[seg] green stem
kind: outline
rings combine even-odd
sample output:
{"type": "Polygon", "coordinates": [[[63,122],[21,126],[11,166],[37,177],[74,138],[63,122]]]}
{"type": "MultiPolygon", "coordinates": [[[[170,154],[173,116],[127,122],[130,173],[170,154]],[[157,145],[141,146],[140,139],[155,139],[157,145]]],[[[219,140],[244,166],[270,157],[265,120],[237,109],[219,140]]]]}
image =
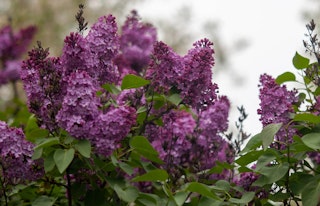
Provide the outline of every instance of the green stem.
{"type": "Polygon", "coordinates": [[[68,171],[68,167],[66,170],[67,184],[67,192],[68,202],[68,206],[72,206],[72,199],[71,186],[71,182],[70,175],[68,171]]]}
{"type": "MultiPolygon", "coordinates": [[[[8,199],[5,188],[5,184],[1,177],[0,178],[0,182],[3,192],[3,196],[5,200],[5,206],[8,206],[8,199]]],[[[2,169],[3,172],[3,168],[1,162],[0,165],[2,169]]]]}

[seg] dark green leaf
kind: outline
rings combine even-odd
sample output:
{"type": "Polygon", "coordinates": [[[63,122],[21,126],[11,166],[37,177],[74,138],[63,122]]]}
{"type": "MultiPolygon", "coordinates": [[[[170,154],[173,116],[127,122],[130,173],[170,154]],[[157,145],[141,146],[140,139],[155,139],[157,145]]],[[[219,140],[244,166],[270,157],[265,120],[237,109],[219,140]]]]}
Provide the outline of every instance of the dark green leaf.
{"type": "Polygon", "coordinates": [[[55,162],[53,156],[54,153],[52,152],[45,158],[44,159],[44,168],[46,173],[52,170],[55,166],[55,162]]]}
{"type": "Polygon", "coordinates": [[[242,204],[246,204],[250,202],[254,197],[255,196],[255,192],[246,192],[248,193],[244,193],[241,198],[241,199],[234,198],[230,198],[229,201],[233,203],[242,204]]]}
{"type": "Polygon", "coordinates": [[[256,171],[261,174],[257,181],[252,184],[254,186],[264,186],[264,185],[273,183],[279,180],[284,176],[286,175],[289,169],[289,165],[286,161],[285,163],[272,166],[266,166],[256,171]]]}
{"type": "Polygon", "coordinates": [[[312,206],[317,206],[320,200],[320,176],[318,175],[319,176],[315,176],[310,183],[308,183],[302,192],[301,198],[302,196],[302,201],[303,205],[312,206]]]}
{"type": "Polygon", "coordinates": [[[249,152],[235,160],[235,162],[241,166],[245,166],[257,160],[264,152],[261,150],[257,151],[253,151],[249,152]]]}
{"type": "Polygon", "coordinates": [[[277,132],[278,132],[282,125],[282,123],[278,123],[274,124],[270,124],[264,127],[261,133],[262,143],[262,145],[264,149],[265,151],[274,140],[274,137],[277,132]]]}
{"type": "Polygon", "coordinates": [[[105,84],[101,86],[103,87],[101,88],[103,88],[108,91],[108,92],[112,94],[116,94],[116,95],[120,93],[121,92],[120,89],[118,89],[115,85],[109,84],[105,84]]]}
{"type": "Polygon", "coordinates": [[[308,67],[310,59],[309,61],[309,59],[302,56],[297,52],[296,52],[294,57],[293,58],[292,62],[293,62],[294,67],[299,70],[303,69],[308,67]]]}
{"type": "Polygon", "coordinates": [[[204,196],[212,198],[217,200],[221,200],[220,199],[216,194],[212,192],[210,187],[207,185],[201,183],[195,182],[191,182],[186,185],[186,187],[185,191],[188,191],[197,193],[204,196]]]}
{"type": "Polygon", "coordinates": [[[122,189],[119,185],[115,185],[114,188],[115,191],[120,199],[126,202],[131,203],[135,201],[139,195],[138,194],[138,190],[136,188],[132,187],[126,188],[127,189],[122,189]]]}
{"type": "Polygon", "coordinates": [[[55,203],[56,199],[56,198],[46,196],[42,195],[43,196],[40,196],[35,200],[34,201],[32,204],[32,206],[51,206],[55,203]]]}
{"type": "Polygon", "coordinates": [[[75,149],[83,156],[87,158],[90,158],[91,150],[91,145],[89,141],[84,139],[83,140],[79,140],[75,145],[75,149]]]}
{"type": "Polygon", "coordinates": [[[141,77],[135,75],[129,74],[125,76],[122,81],[121,89],[123,90],[125,89],[138,88],[149,84],[151,82],[148,80],[146,80],[141,77]]]}
{"type": "Polygon", "coordinates": [[[179,94],[173,94],[167,98],[170,102],[177,106],[182,102],[182,100],[179,94]]]}
{"type": "Polygon", "coordinates": [[[53,145],[55,145],[59,144],[59,139],[58,137],[55,137],[51,138],[42,139],[44,140],[42,141],[34,148],[36,150],[37,149],[49,147],[53,145]]]}
{"type": "Polygon", "coordinates": [[[262,137],[260,132],[259,134],[257,134],[251,138],[250,139],[243,150],[239,153],[242,154],[243,154],[250,151],[251,150],[253,150],[261,146],[262,144],[262,137]]]}
{"type": "Polygon", "coordinates": [[[152,170],[140,176],[138,176],[132,179],[133,182],[148,181],[166,181],[168,178],[168,174],[165,170],[159,169],[154,169],[156,170],[152,170]]]}
{"type": "Polygon", "coordinates": [[[136,113],[138,114],[143,112],[147,111],[147,108],[144,106],[140,106],[142,107],[139,107],[136,113]]]}
{"type": "Polygon", "coordinates": [[[315,123],[315,124],[320,123],[320,116],[315,115],[310,113],[303,113],[299,114],[296,114],[293,119],[295,121],[300,121],[304,122],[315,123]]]}
{"type": "Polygon", "coordinates": [[[276,81],[276,83],[280,85],[281,84],[285,82],[291,81],[295,81],[296,79],[295,75],[293,73],[289,72],[284,72],[284,73],[278,76],[275,81],[276,81]]]}
{"type": "Polygon", "coordinates": [[[134,168],[128,164],[124,163],[125,162],[120,162],[118,163],[120,167],[120,168],[128,174],[131,175],[134,173],[134,168]]]}
{"type": "Polygon", "coordinates": [[[158,156],[158,152],[154,149],[150,143],[145,137],[141,136],[136,136],[131,138],[130,144],[131,148],[135,149],[138,153],[150,160],[158,163],[162,163],[162,161],[158,156]]]}
{"type": "Polygon", "coordinates": [[[309,147],[315,150],[319,150],[320,148],[320,133],[310,133],[305,135],[301,138],[301,139],[304,144],[309,147]]]}
{"type": "Polygon", "coordinates": [[[37,159],[41,158],[43,150],[43,148],[41,148],[34,150],[34,154],[33,152],[32,158],[33,160],[37,160],[37,159]]]}
{"type": "Polygon", "coordinates": [[[60,173],[63,173],[70,164],[72,161],[74,157],[75,150],[72,148],[68,149],[57,149],[55,152],[53,157],[56,165],[60,173]]]}
{"type": "Polygon", "coordinates": [[[224,180],[218,180],[215,184],[216,187],[220,188],[224,191],[229,191],[231,186],[230,187],[230,183],[228,181],[224,180]]]}
{"type": "Polygon", "coordinates": [[[177,192],[174,196],[174,199],[177,206],[182,206],[185,202],[189,194],[189,192],[181,191],[177,192]]]}
{"type": "Polygon", "coordinates": [[[256,170],[260,170],[263,167],[267,165],[272,161],[276,159],[276,158],[273,154],[269,153],[265,152],[267,153],[265,153],[258,158],[256,166],[256,170]]]}

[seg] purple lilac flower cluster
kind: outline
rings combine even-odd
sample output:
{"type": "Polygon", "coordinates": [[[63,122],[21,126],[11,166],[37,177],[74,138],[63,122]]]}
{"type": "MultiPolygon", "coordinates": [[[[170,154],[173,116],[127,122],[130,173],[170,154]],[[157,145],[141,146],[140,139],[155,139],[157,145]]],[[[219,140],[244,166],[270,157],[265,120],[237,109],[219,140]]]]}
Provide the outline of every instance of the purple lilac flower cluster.
{"type": "Polygon", "coordinates": [[[11,184],[16,184],[24,182],[29,180],[31,181],[36,179],[42,176],[43,172],[40,168],[39,162],[34,162],[31,158],[33,153],[33,149],[34,145],[26,140],[24,134],[22,130],[17,128],[11,128],[4,122],[0,121],[0,172],[2,177],[11,184]]]}
{"type": "Polygon", "coordinates": [[[19,60],[23,54],[27,51],[27,48],[31,42],[32,39],[35,34],[36,30],[35,26],[30,26],[22,29],[17,32],[13,32],[12,28],[9,24],[0,29],[0,85],[5,84],[11,81],[15,81],[20,79],[19,73],[21,69],[22,60],[19,60]]]}
{"type": "MultiPolygon", "coordinates": [[[[285,85],[281,86],[276,83],[274,78],[267,74],[263,74],[260,78],[260,105],[260,109],[258,109],[258,114],[261,116],[260,119],[264,127],[265,126],[272,123],[283,123],[282,127],[276,135],[275,139],[280,142],[288,143],[292,142],[292,138],[296,131],[292,126],[286,126],[290,121],[290,113],[294,113],[293,105],[298,102],[297,92],[295,90],[291,91],[288,91],[285,85]]],[[[285,145],[276,143],[271,146],[274,147],[284,149],[285,145]]]]}
{"type": "MultiPolygon", "coordinates": [[[[169,170],[173,174],[179,173],[179,169],[184,168],[192,168],[196,172],[197,172],[209,169],[216,165],[216,161],[231,163],[234,159],[234,152],[230,144],[222,138],[221,134],[228,128],[228,116],[230,104],[227,98],[223,96],[216,100],[213,104],[209,106],[198,114],[198,121],[193,117],[191,113],[185,111],[173,110],[163,116],[163,126],[155,125],[148,125],[145,134],[149,139],[154,147],[159,153],[160,158],[165,162],[164,168],[169,170]]],[[[211,178],[225,178],[229,175],[227,171],[219,176],[212,175],[211,178]]]]}
{"type": "Polygon", "coordinates": [[[24,89],[27,96],[27,102],[30,112],[34,113],[38,119],[39,123],[42,127],[46,128],[51,131],[56,130],[58,126],[56,122],[55,117],[57,113],[61,106],[61,102],[63,97],[61,91],[61,76],[62,74],[60,60],[59,58],[48,57],[49,51],[42,48],[39,42],[37,49],[35,48],[29,52],[29,59],[23,62],[23,65],[20,73],[21,79],[24,84],[24,89]]]}
{"type": "MultiPolygon", "coordinates": [[[[73,136],[80,139],[87,138],[93,143],[98,153],[104,155],[109,155],[114,149],[118,147],[121,141],[129,132],[131,127],[135,122],[136,116],[135,109],[122,103],[117,107],[104,108],[103,104],[112,96],[106,93],[97,97],[97,91],[102,91],[101,86],[106,83],[118,85],[121,81],[119,70],[123,71],[123,65],[127,65],[125,69],[138,72],[149,64],[149,57],[153,49],[153,45],[156,39],[156,33],[153,26],[141,22],[135,11],[126,19],[121,36],[117,33],[118,29],[115,19],[112,15],[100,17],[96,23],[92,26],[87,36],[84,37],[80,32],[72,33],[65,38],[62,54],[59,58],[48,57],[49,52],[40,45],[36,48],[29,52],[29,59],[24,61],[21,75],[28,100],[28,107],[37,117],[41,126],[53,132],[62,127],[73,136]],[[137,39],[142,40],[137,43],[137,39]]],[[[131,92],[123,91],[117,99],[121,102],[131,98],[131,92]]]]}
{"type": "Polygon", "coordinates": [[[194,49],[189,50],[188,54],[182,57],[177,54],[163,42],[157,42],[155,45],[151,63],[147,71],[147,78],[151,80],[154,88],[158,91],[163,92],[167,92],[171,89],[178,89],[180,93],[184,103],[189,105],[197,110],[200,110],[209,105],[213,104],[217,96],[216,94],[218,89],[217,85],[212,83],[212,73],[211,69],[214,64],[214,60],[213,56],[214,52],[212,48],[213,43],[207,39],[203,39],[194,43],[194,49]]]}

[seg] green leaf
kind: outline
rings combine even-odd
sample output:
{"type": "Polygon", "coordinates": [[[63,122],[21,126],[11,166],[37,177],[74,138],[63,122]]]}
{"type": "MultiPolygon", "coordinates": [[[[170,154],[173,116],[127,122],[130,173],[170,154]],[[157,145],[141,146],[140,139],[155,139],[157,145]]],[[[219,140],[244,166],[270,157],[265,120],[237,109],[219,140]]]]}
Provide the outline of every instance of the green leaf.
{"type": "Polygon", "coordinates": [[[70,164],[72,161],[74,157],[75,150],[72,148],[68,149],[57,149],[55,152],[53,157],[56,165],[60,173],[62,174],[70,164]]]}
{"type": "Polygon", "coordinates": [[[260,170],[263,167],[267,165],[272,161],[276,159],[276,158],[273,154],[269,153],[268,154],[267,152],[263,154],[258,158],[256,166],[256,170],[260,170]]]}
{"type": "Polygon", "coordinates": [[[185,202],[188,196],[189,196],[189,192],[181,191],[177,192],[174,196],[174,199],[177,206],[182,206],[185,202]]]}
{"type": "Polygon", "coordinates": [[[204,196],[212,198],[217,200],[221,200],[220,199],[216,194],[212,192],[210,187],[207,185],[200,183],[196,182],[192,182],[187,184],[186,183],[186,187],[185,191],[188,191],[197,193],[204,196]]]}
{"type": "Polygon", "coordinates": [[[54,153],[55,152],[51,152],[45,159],[44,157],[44,168],[46,173],[51,171],[55,166],[55,162],[53,157],[54,153]]]}
{"type": "Polygon", "coordinates": [[[274,137],[277,132],[278,132],[282,125],[282,123],[279,123],[275,124],[270,124],[264,127],[261,133],[262,143],[262,147],[263,145],[264,150],[266,150],[270,144],[274,141],[274,137]]]}
{"type": "Polygon", "coordinates": [[[301,138],[301,139],[304,144],[309,147],[315,150],[319,150],[320,148],[320,133],[309,133],[305,135],[301,138]]]}
{"type": "Polygon", "coordinates": [[[255,196],[255,192],[246,192],[248,193],[244,193],[241,198],[241,199],[234,198],[230,198],[229,201],[233,203],[242,204],[246,204],[250,202],[254,197],[255,196]]]}
{"type": "Polygon", "coordinates": [[[310,61],[309,59],[302,56],[297,52],[296,52],[294,57],[293,58],[292,62],[293,62],[294,67],[299,70],[306,68],[309,66],[309,61],[310,61]]]}
{"type": "Polygon", "coordinates": [[[83,140],[79,140],[75,145],[75,149],[83,156],[87,158],[90,158],[91,150],[91,145],[89,141],[84,139],[83,140]]]}
{"type": "Polygon", "coordinates": [[[309,113],[303,113],[299,114],[296,114],[293,119],[295,121],[299,121],[312,123],[316,124],[320,123],[320,116],[317,116],[313,114],[309,113]]]}
{"type": "Polygon", "coordinates": [[[50,147],[50,146],[59,144],[59,139],[58,137],[54,137],[52,138],[47,138],[42,141],[34,148],[34,150],[42,148],[50,147]]]}
{"type": "Polygon", "coordinates": [[[230,183],[228,181],[224,180],[218,180],[215,184],[215,186],[225,191],[229,191],[231,186],[230,187],[230,183]]]}
{"type": "Polygon", "coordinates": [[[115,85],[111,84],[106,84],[102,85],[102,88],[106,90],[110,93],[112,94],[116,94],[116,95],[120,93],[121,92],[120,89],[118,89],[115,85]]]}
{"type": "Polygon", "coordinates": [[[118,163],[120,168],[128,174],[131,175],[134,173],[134,168],[128,164],[123,162],[120,162],[118,163]]]}
{"type": "Polygon", "coordinates": [[[168,174],[165,170],[159,169],[154,169],[156,170],[152,170],[140,176],[138,176],[132,179],[133,182],[148,181],[166,181],[168,178],[168,174]]]}
{"type": "Polygon", "coordinates": [[[114,185],[114,189],[120,199],[126,202],[131,203],[135,201],[139,195],[137,194],[139,193],[137,189],[133,187],[128,187],[130,188],[122,189],[119,185],[115,184],[117,185],[114,185]]]}
{"type": "Polygon", "coordinates": [[[126,89],[137,88],[150,84],[150,81],[148,80],[146,80],[141,77],[135,75],[129,74],[123,78],[121,88],[122,90],[126,89]]]}
{"type": "Polygon", "coordinates": [[[140,106],[136,112],[138,114],[144,112],[148,111],[147,110],[147,108],[145,106],[141,106],[141,108],[140,106]]]}
{"type": "Polygon", "coordinates": [[[170,102],[177,106],[182,102],[182,100],[179,94],[173,94],[167,98],[170,102]]]}
{"type": "Polygon", "coordinates": [[[39,196],[36,200],[33,201],[32,206],[51,206],[55,203],[56,199],[56,198],[46,196],[42,195],[43,196],[39,196]]]}
{"type": "Polygon", "coordinates": [[[285,176],[289,169],[289,165],[286,161],[285,163],[272,166],[267,166],[263,167],[256,171],[261,174],[257,181],[256,181],[251,185],[256,186],[264,186],[264,185],[273,183],[279,180],[284,176],[285,176]]]}
{"type": "Polygon", "coordinates": [[[235,161],[237,164],[241,166],[245,166],[257,160],[264,152],[261,150],[257,151],[251,151],[240,157],[236,160],[235,161]]]}
{"type": "Polygon", "coordinates": [[[295,75],[293,73],[289,72],[284,72],[284,73],[278,76],[275,81],[276,81],[276,83],[280,85],[281,84],[285,82],[291,81],[295,81],[296,79],[295,75]]]}
{"type": "Polygon", "coordinates": [[[162,161],[158,156],[158,152],[154,149],[150,143],[145,137],[141,136],[135,136],[134,138],[133,136],[130,142],[130,146],[140,154],[146,158],[150,160],[158,163],[162,163],[162,161]]]}
{"type": "Polygon", "coordinates": [[[32,160],[36,160],[40,158],[41,158],[43,150],[43,148],[39,148],[39,149],[34,150],[34,152],[32,156],[32,160]]]}
{"type": "Polygon", "coordinates": [[[250,138],[250,139],[243,150],[239,153],[242,154],[243,154],[250,151],[251,150],[253,150],[261,146],[262,144],[262,138],[261,133],[259,133],[254,136],[250,138]]]}
{"type": "Polygon", "coordinates": [[[318,175],[319,176],[315,176],[310,183],[306,185],[306,186],[302,192],[301,198],[302,196],[302,201],[303,205],[312,206],[317,206],[319,202],[320,198],[320,176],[318,175]]]}

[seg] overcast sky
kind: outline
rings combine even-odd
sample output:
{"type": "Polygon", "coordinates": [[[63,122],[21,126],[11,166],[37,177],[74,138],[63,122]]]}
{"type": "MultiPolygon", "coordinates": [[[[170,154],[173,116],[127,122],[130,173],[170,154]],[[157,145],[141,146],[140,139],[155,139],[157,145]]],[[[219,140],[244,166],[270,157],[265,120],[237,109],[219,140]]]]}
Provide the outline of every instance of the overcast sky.
{"type": "MultiPolygon", "coordinates": [[[[296,51],[301,51],[304,55],[302,47],[302,41],[304,37],[306,20],[304,19],[302,14],[309,7],[309,0],[292,0],[288,1],[270,0],[201,0],[197,1],[189,0],[176,0],[172,1],[166,0],[149,0],[144,3],[144,7],[139,7],[139,12],[144,19],[147,16],[157,16],[157,18],[172,19],[179,8],[183,5],[191,5],[193,19],[189,22],[192,26],[192,32],[197,31],[202,22],[210,20],[218,23],[220,36],[225,44],[227,50],[230,47],[229,42],[235,42],[236,39],[242,38],[248,41],[249,45],[245,49],[238,52],[233,50],[229,57],[231,71],[219,72],[219,76],[214,74],[213,80],[219,84],[221,94],[225,94],[232,100],[233,110],[229,120],[231,125],[239,115],[235,110],[236,106],[244,105],[249,115],[245,125],[246,130],[253,134],[260,132],[262,127],[259,121],[259,116],[255,113],[259,106],[258,89],[257,87],[260,74],[265,73],[271,74],[275,77],[284,72],[289,70],[294,72],[292,64],[292,58],[296,51]],[[232,71],[235,71],[244,77],[245,82],[241,85],[235,84],[232,75],[232,71]]],[[[198,39],[206,37],[205,33],[197,32],[198,39]]]]}

